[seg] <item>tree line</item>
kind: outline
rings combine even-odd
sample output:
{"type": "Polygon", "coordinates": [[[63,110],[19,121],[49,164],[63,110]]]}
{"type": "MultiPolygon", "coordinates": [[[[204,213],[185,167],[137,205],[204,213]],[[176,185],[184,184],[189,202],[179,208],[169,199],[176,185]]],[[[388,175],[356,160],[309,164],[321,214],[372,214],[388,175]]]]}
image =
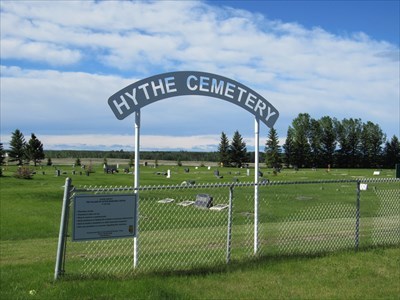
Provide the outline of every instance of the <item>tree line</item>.
{"type": "MultiPolygon", "coordinates": [[[[46,157],[51,158],[86,158],[129,159],[134,158],[134,152],[130,151],[126,151],[122,150],[112,150],[108,151],[96,150],[44,150],[46,157]]],[[[183,151],[140,151],[140,160],[169,160],[192,161],[218,161],[218,156],[216,152],[205,152],[183,151]]]]}
{"type": "Polygon", "coordinates": [[[286,140],[283,146],[283,154],[279,145],[275,129],[270,130],[265,150],[266,158],[266,165],[273,166],[283,163],[287,166],[308,167],[322,167],[327,168],[328,166],[340,168],[394,168],[395,164],[400,162],[400,146],[398,138],[394,135],[389,142],[379,125],[370,121],[364,122],[360,119],[346,118],[341,121],[331,117],[325,116],[317,120],[312,118],[308,113],[300,113],[292,122],[291,126],[288,127],[286,140]]]}
{"type": "MultiPolygon", "coordinates": [[[[277,131],[273,128],[270,129],[266,140],[264,152],[260,153],[260,161],[264,161],[268,167],[281,168],[283,164],[287,167],[325,168],[329,167],[344,168],[393,168],[396,163],[400,163],[400,143],[398,137],[394,135],[389,141],[379,125],[369,121],[364,122],[360,119],[344,119],[340,121],[335,118],[325,116],[319,119],[314,119],[307,113],[300,113],[292,122],[288,128],[285,143],[280,147],[277,131]]],[[[140,151],[141,160],[205,161],[218,162],[225,166],[242,167],[248,163],[254,161],[255,152],[248,152],[246,145],[240,133],[236,129],[230,142],[226,133],[222,132],[217,152],[167,151],[140,151]]],[[[134,160],[134,152],[121,150],[117,151],[73,150],[44,150],[42,142],[32,133],[28,143],[20,130],[16,129],[11,135],[10,147],[7,151],[9,161],[15,161],[19,165],[32,162],[36,165],[46,157],[51,164],[51,158],[113,158],[134,160]]],[[[1,160],[1,165],[4,165],[5,151],[0,142],[1,160]]]]}

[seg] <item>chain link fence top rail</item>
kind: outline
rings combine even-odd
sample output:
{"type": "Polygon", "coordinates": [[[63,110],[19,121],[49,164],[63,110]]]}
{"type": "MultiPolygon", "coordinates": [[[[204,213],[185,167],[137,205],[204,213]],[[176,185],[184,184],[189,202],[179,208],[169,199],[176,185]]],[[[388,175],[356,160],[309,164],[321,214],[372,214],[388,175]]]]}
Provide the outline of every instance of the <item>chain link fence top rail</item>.
{"type": "MultiPolygon", "coordinates": [[[[71,242],[72,226],[67,227],[67,244],[63,268],[67,267],[66,274],[123,276],[143,272],[186,270],[213,266],[224,263],[231,258],[239,261],[254,256],[254,193],[255,183],[238,183],[162,186],[143,186],[138,189],[139,203],[138,263],[134,269],[134,243],[132,238],[76,242],[71,242]],[[213,209],[202,209],[193,204],[198,194],[212,196],[213,209]],[[232,204],[230,211],[229,207],[230,199],[232,204]]],[[[400,229],[400,179],[369,179],[363,178],[353,180],[305,181],[293,182],[265,180],[258,184],[259,206],[258,224],[259,230],[256,238],[260,255],[276,255],[307,254],[378,245],[399,245],[400,229]]],[[[126,194],[135,192],[134,187],[124,186],[86,186],[72,189],[70,195],[70,208],[72,212],[74,195],[79,194],[126,194]]],[[[72,224],[72,214],[69,214],[69,224],[72,224]]]]}

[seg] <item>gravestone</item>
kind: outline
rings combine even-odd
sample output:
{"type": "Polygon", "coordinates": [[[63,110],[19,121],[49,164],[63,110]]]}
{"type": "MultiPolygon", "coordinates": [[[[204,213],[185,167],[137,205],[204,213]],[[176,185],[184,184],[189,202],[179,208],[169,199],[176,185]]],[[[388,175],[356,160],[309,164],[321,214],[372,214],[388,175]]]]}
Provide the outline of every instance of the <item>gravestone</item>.
{"type": "Polygon", "coordinates": [[[196,197],[196,199],[194,205],[199,208],[207,209],[213,206],[213,199],[210,195],[206,194],[198,194],[196,197]]]}
{"type": "Polygon", "coordinates": [[[215,170],[214,172],[214,176],[220,179],[224,177],[220,175],[219,170],[215,170]]]}

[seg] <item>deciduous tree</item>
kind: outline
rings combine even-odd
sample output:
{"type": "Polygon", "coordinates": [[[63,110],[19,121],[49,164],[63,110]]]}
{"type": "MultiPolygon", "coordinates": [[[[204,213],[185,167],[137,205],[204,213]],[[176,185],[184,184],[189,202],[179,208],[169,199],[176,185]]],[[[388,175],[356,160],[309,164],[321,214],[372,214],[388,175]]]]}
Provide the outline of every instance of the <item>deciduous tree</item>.
{"type": "Polygon", "coordinates": [[[294,164],[300,167],[304,167],[309,165],[309,163],[311,152],[309,141],[310,133],[310,126],[311,119],[309,113],[301,113],[292,121],[293,135],[293,142],[294,156],[293,160],[294,164]]]}
{"type": "Polygon", "coordinates": [[[382,159],[382,147],[386,140],[386,136],[381,129],[379,125],[369,121],[363,124],[361,134],[360,152],[362,159],[362,166],[368,168],[381,166],[383,162],[382,159]]]}
{"type": "Polygon", "coordinates": [[[334,155],[337,143],[336,140],[336,134],[334,124],[335,120],[328,116],[324,116],[319,120],[321,131],[321,160],[324,167],[329,165],[333,166],[334,160],[334,155]]]}
{"type": "Polygon", "coordinates": [[[348,119],[343,119],[342,122],[336,122],[338,145],[339,143],[338,156],[339,166],[342,167],[352,167],[350,168],[358,167],[360,163],[360,152],[362,124],[361,119],[355,119],[352,118],[348,119]]]}
{"type": "Polygon", "coordinates": [[[399,140],[395,134],[391,139],[390,143],[388,140],[385,144],[384,151],[384,156],[385,166],[393,169],[396,163],[400,163],[400,144],[399,140]]]}

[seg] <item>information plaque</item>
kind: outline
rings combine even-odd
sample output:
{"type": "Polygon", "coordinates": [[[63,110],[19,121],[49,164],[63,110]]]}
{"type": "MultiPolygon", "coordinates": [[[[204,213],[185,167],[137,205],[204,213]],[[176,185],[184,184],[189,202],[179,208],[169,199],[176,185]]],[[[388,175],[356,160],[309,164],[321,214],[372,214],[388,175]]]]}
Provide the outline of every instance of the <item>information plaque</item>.
{"type": "Polygon", "coordinates": [[[74,197],[73,234],[73,241],[80,241],[97,240],[136,237],[136,194],[130,194],[128,195],[77,195],[74,197]]]}

